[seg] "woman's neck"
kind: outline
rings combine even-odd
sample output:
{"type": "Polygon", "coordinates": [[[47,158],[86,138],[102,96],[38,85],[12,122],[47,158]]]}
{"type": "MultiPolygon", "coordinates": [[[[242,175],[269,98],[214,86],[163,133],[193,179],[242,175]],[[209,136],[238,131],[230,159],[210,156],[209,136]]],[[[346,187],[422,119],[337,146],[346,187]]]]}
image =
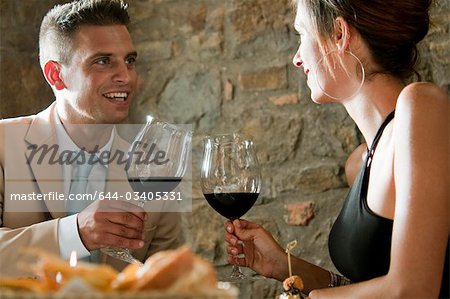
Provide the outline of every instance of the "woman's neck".
{"type": "Polygon", "coordinates": [[[382,75],[376,75],[373,79],[366,81],[358,95],[344,102],[343,104],[349,114],[355,122],[363,135],[369,148],[372,143],[377,131],[389,113],[394,110],[397,102],[397,99],[404,85],[401,81],[390,76],[382,75]]]}

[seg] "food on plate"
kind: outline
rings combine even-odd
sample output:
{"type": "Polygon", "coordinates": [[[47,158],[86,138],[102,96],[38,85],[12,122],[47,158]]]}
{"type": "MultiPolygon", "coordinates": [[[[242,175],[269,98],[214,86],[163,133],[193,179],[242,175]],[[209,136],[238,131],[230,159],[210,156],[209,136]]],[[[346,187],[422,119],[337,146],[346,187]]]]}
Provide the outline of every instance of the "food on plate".
{"type": "Polygon", "coordinates": [[[16,279],[10,278],[0,278],[0,287],[22,289],[31,291],[44,293],[56,291],[63,287],[74,278],[79,278],[90,287],[96,290],[103,291],[108,291],[112,281],[117,277],[117,271],[108,265],[96,265],[78,261],[75,267],[71,266],[68,262],[55,256],[40,250],[25,249],[25,252],[31,256],[37,257],[36,263],[24,267],[33,274],[36,278],[20,278],[16,279]],[[40,285],[35,288],[34,285],[40,285]]]}
{"type": "Polygon", "coordinates": [[[66,261],[41,251],[28,251],[29,254],[34,255],[38,258],[36,263],[28,267],[36,278],[0,278],[0,296],[2,288],[39,293],[67,292],[80,287],[84,289],[105,293],[139,293],[144,292],[161,296],[183,295],[193,295],[197,298],[234,298],[237,290],[219,288],[214,268],[210,263],[192,252],[189,247],[184,246],[178,249],[163,251],[156,253],[147,259],[143,266],[132,264],[128,265],[122,272],[118,273],[110,266],[78,262],[76,266],[72,266],[66,261]]]}
{"type": "Polygon", "coordinates": [[[282,299],[298,299],[302,298],[301,295],[301,290],[302,292],[304,286],[302,280],[299,276],[295,275],[289,277],[283,281],[283,286],[284,292],[277,298],[282,299]]]}
{"type": "Polygon", "coordinates": [[[284,280],[283,285],[284,290],[287,291],[291,289],[302,290],[303,290],[304,285],[302,280],[299,276],[295,275],[284,280]]]}
{"type": "Polygon", "coordinates": [[[216,288],[217,282],[216,276],[213,268],[211,264],[193,253],[189,247],[185,246],[175,250],[161,251],[149,257],[142,268],[135,265],[130,265],[121,272],[112,283],[112,288],[118,290],[127,290],[133,292],[147,290],[166,290],[186,292],[197,292],[209,288],[216,288]]]}
{"type": "Polygon", "coordinates": [[[289,277],[283,281],[283,286],[284,292],[277,299],[298,299],[302,298],[301,291],[304,287],[302,279],[296,275],[292,275],[291,258],[291,251],[297,246],[297,241],[293,240],[287,244],[286,249],[288,265],[289,273],[289,277]]]}
{"type": "Polygon", "coordinates": [[[49,287],[45,284],[35,279],[31,278],[22,278],[18,279],[14,278],[0,278],[0,289],[2,288],[6,288],[14,290],[25,290],[30,292],[39,293],[45,293],[48,291],[49,287]]]}

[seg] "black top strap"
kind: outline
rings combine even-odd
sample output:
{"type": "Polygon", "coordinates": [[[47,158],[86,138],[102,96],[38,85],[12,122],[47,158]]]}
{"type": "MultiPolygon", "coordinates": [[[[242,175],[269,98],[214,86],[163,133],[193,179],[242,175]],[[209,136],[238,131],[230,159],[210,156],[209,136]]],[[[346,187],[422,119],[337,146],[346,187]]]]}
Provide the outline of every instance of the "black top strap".
{"type": "Polygon", "coordinates": [[[395,110],[389,113],[389,114],[383,122],[377,132],[375,136],[371,146],[368,150],[367,164],[366,166],[367,168],[370,164],[375,151],[377,145],[380,139],[385,128],[395,116],[395,110]]]}

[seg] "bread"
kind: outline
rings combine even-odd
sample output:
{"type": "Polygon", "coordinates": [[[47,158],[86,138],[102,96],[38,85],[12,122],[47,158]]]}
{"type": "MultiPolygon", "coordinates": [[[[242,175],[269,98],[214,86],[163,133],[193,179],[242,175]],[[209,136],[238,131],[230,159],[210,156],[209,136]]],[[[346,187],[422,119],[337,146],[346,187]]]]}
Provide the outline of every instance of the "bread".
{"type": "Polygon", "coordinates": [[[219,298],[232,298],[226,291],[218,289],[216,276],[213,266],[209,262],[194,254],[189,247],[185,246],[178,249],[158,252],[148,258],[142,267],[134,264],[128,265],[120,274],[107,265],[89,264],[80,262],[74,267],[70,267],[68,262],[44,252],[33,250],[30,254],[38,257],[38,262],[28,267],[37,278],[33,279],[26,279],[8,278],[0,279],[0,286],[15,290],[22,290],[37,293],[54,293],[60,290],[65,291],[64,287],[73,279],[80,281],[88,287],[101,292],[134,293],[146,292],[173,296],[181,294],[199,296],[215,296],[219,298]]]}
{"type": "Polygon", "coordinates": [[[194,254],[186,245],[176,250],[169,250],[156,253],[148,259],[142,267],[137,267],[134,265],[129,265],[124,270],[112,283],[112,289],[125,291],[126,290],[136,292],[146,290],[166,290],[170,289],[173,291],[193,291],[200,288],[209,287],[216,288],[217,279],[213,268],[210,264],[194,254]]]}
{"type": "Polygon", "coordinates": [[[13,288],[19,288],[36,292],[41,292],[46,293],[56,291],[62,287],[73,278],[79,278],[85,282],[88,286],[100,291],[105,292],[110,290],[111,282],[117,277],[117,271],[108,265],[98,265],[80,262],[78,261],[77,267],[71,267],[68,262],[57,257],[40,250],[32,249],[23,250],[29,255],[37,257],[37,262],[28,266],[21,265],[27,270],[33,273],[36,279],[26,279],[20,278],[16,279],[10,278],[1,278],[2,286],[13,288]],[[36,283],[40,287],[34,287],[36,283]]]}
{"type": "Polygon", "coordinates": [[[13,278],[0,278],[0,289],[5,288],[15,290],[23,290],[36,293],[47,293],[50,288],[49,286],[42,282],[32,278],[23,278],[19,279],[13,278]]]}
{"type": "Polygon", "coordinates": [[[285,291],[287,291],[291,289],[296,289],[300,291],[304,289],[303,281],[300,276],[295,275],[287,278],[283,281],[283,287],[285,291]]]}

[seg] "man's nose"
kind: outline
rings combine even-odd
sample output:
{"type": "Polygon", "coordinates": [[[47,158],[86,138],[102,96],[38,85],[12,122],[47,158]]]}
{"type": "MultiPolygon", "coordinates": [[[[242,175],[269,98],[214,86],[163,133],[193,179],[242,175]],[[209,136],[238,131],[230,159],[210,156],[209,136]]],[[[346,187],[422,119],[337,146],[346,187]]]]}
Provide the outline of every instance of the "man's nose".
{"type": "Polygon", "coordinates": [[[132,73],[134,70],[129,67],[126,63],[119,63],[116,68],[116,70],[114,74],[113,80],[117,82],[126,83],[130,82],[132,74],[132,73]]]}

